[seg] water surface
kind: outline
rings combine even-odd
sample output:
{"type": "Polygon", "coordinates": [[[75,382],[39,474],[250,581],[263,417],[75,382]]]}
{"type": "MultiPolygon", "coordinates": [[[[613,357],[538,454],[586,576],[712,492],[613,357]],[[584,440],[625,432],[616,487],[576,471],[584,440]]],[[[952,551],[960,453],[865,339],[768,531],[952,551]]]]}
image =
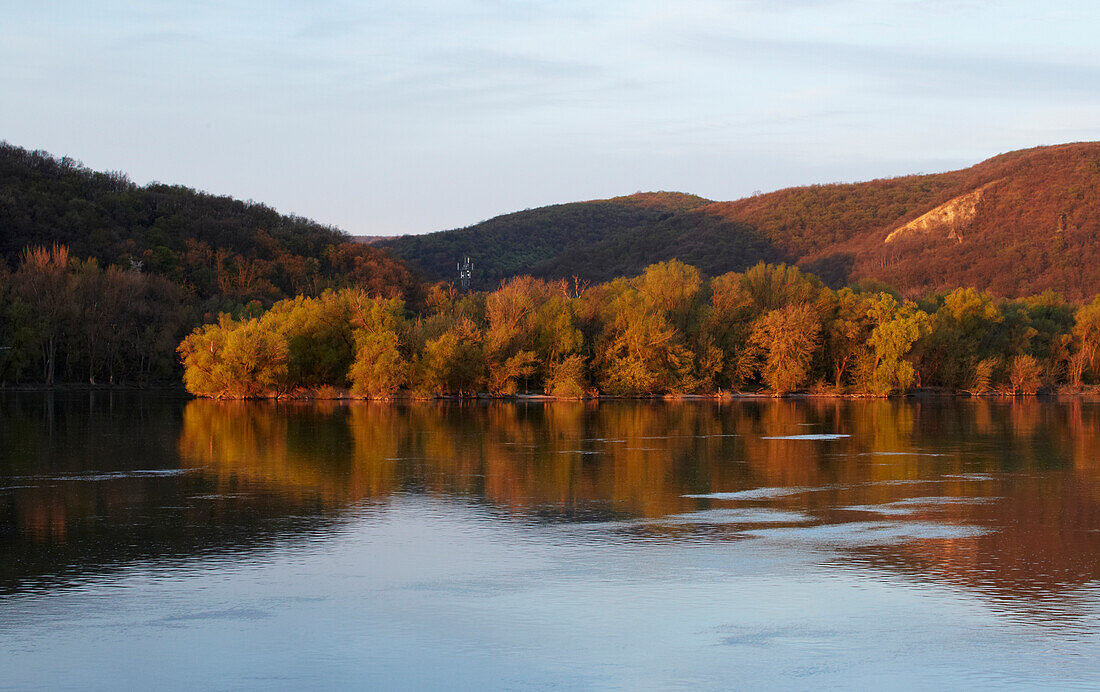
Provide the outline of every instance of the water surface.
{"type": "Polygon", "coordinates": [[[164,397],[97,393],[0,395],[0,686],[12,689],[168,687],[707,688],[1100,686],[1100,406],[1082,401],[813,401],[545,403],[293,404],[190,401],[164,397]]]}

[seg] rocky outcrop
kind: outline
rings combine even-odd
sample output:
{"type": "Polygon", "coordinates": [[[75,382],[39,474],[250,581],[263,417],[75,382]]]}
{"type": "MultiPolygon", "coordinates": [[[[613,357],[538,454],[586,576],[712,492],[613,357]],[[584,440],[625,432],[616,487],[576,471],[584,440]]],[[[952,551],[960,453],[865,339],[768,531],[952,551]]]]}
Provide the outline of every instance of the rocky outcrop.
{"type": "Polygon", "coordinates": [[[963,231],[975,217],[978,205],[987,189],[1000,181],[995,181],[951,200],[893,230],[885,239],[886,243],[904,239],[912,239],[923,236],[937,236],[961,241],[963,231]]]}

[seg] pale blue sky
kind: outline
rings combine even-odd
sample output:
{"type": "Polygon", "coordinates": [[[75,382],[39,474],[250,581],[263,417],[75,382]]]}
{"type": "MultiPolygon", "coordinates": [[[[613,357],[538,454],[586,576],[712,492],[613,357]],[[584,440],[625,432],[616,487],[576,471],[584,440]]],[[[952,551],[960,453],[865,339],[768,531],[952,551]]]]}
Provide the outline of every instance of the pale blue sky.
{"type": "Polygon", "coordinates": [[[390,234],[455,228],[516,209],[658,189],[683,190],[722,200],[797,184],[857,180],[962,167],[1002,151],[1043,144],[1100,139],[1100,3],[960,0],[771,0],[623,1],[389,0],[362,2],[80,0],[31,2],[0,0],[0,139],[77,158],[96,169],[122,169],[140,184],[154,179],[255,200],[360,234],[390,234]]]}

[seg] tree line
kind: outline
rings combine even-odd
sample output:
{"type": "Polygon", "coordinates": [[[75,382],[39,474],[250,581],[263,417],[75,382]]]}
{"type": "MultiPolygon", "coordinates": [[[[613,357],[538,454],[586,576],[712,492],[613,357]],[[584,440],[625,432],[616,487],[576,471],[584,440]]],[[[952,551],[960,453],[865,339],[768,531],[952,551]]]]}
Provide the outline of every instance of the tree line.
{"type": "MultiPolygon", "coordinates": [[[[24,247],[12,272],[0,260],[0,385],[9,383],[54,385],[59,383],[136,384],[179,382],[180,364],[176,350],[180,340],[197,325],[224,315],[246,316],[259,314],[274,302],[231,291],[203,298],[192,285],[178,283],[162,275],[146,271],[139,262],[102,266],[97,258],[80,259],[65,245],[24,247]]],[[[419,300],[418,283],[406,268],[389,259],[382,267],[362,259],[361,245],[350,243],[329,247],[328,257],[341,269],[312,288],[319,294],[332,286],[354,286],[373,295],[407,295],[419,300]],[[387,270],[397,268],[397,277],[387,270]]]]}
{"type": "Polygon", "coordinates": [[[917,386],[964,392],[1034,394],[1043,388],[1080,387],[1100,379],[1100,298],[1078,307],[1052,292],[1015,300],[999,300],[969,287],[912,301],[875,285],[833,289],[793,266],[764,264],[706,279],[695,267],[673,260],[649,266],[642,274],[597,285],[519,277],[504,281],[496,291],[460,294],[448,283],[431,285],[414,311],[401,298],[375,296],[361,286],[279,301],[261,315],[235,318],[227,314],[189,334],[178,347],[188,391],[205,397],[337,396],[346,388],[354,397],[387,398],[404,391],[416,396],[505,396],[526,392],[573,398],[592,396],[709,395],[749,391],[782,395],[800,391],[877,395],[904,393],[917,386]]]}
{"type": "Polygon", "coordinates": [[[172,378],[177,368],[172,347],[195,321],[194,311],[186,305],[182,288],[163,277],[112,266],[103,269],[96,259],[83,260],[71,256],[66,246],[25,248],[18,268],[9,274],[0,263],[0,382],[32,381],[50,385],[65,381],[84,381],[92,383],[143,382],[172,378]]]}

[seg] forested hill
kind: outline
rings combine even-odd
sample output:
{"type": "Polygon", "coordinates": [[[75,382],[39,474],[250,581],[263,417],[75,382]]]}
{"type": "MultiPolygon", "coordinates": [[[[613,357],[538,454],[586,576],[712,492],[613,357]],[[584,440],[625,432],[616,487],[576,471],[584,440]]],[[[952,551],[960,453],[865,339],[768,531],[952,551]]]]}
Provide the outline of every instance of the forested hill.
{"type": "Polygon", "coordinates": [[[299,295],[321,296],[330,287],[385,298],[418,298],[420,283],[409,268],[380,249],[356,242],[338,230],[301,218],[284,216],[263,205],[202,193],[185,187],[156,184],[137,186],[121,173],[92,171],[75,161],[0,143],[0,389],[7,383],[143,383],[179,380],[176,345],[195,325],[219,319],[219,314],[246,315],[299,295]]]}
{"type": "Polygon", "coordinates": [[[869,279],[888,283],[910,296],[967,285],[1005,296],[1020,296],[1054,288],[1075,301],[1100,293],[1100,143],[1079,143],[1029,149],[1001,155],[964,170],[853,183],[791,188],[734,201],[705,204],[700,198],[668,192],[650,197],[682,202],[652,209],[623,202],[637,197],[547,207],[498,217],[469,228],[420,236],[408,236],[379,243],[432,275],[451,277],[456,259],[467,253],[475,260],[475,282],[491,287],[503,276],[528,273],[545,278],[580,276],[595,281],[636,274],[652,263],[678,257],[713,275],[746,268],[760,261],[795,263],[837,286],[869,279]]]}
{"type": "Polygon", "coordinates": [[[327,286],[358,284],[382,294],[404,293],[414,282],[410,270],[378,249],[355,242],[343,232],[300,217],[284,216],[261,204],[203,193],[186,187],[157,184],[138,186],[120,172],[94,172],[68,157],[61,158],[0,142],[0,258],[11,268],[18,266],[24,247],[65,245],[76,258],[96,258],[101,266],[113,265],[163,276],[184,287],[198,300],[216,298],[225,303],[269,302],[302,293],[314,293],[327,286]]]}
{"type": "MultiPolygon", "coordinates": [[[[414,264],[432,278],[454,279],[457,261],[468,255],[475,264],[474,287],[482,289],[495,287],[502,278],[523,274],[539,274],[542,265],[553,261],[569,250],[583,250],[611,237],[620,237],[649,228],[680,213],[709,204],[709,200],[693,195],[674,192],[647,192],[609,199],[555,205],[503,215],[466,228],[417,236],[409,236],[373,241],[377,245],[414,264]]],[[[567,269],[562,276],[570,275],[567,269]]]]}

